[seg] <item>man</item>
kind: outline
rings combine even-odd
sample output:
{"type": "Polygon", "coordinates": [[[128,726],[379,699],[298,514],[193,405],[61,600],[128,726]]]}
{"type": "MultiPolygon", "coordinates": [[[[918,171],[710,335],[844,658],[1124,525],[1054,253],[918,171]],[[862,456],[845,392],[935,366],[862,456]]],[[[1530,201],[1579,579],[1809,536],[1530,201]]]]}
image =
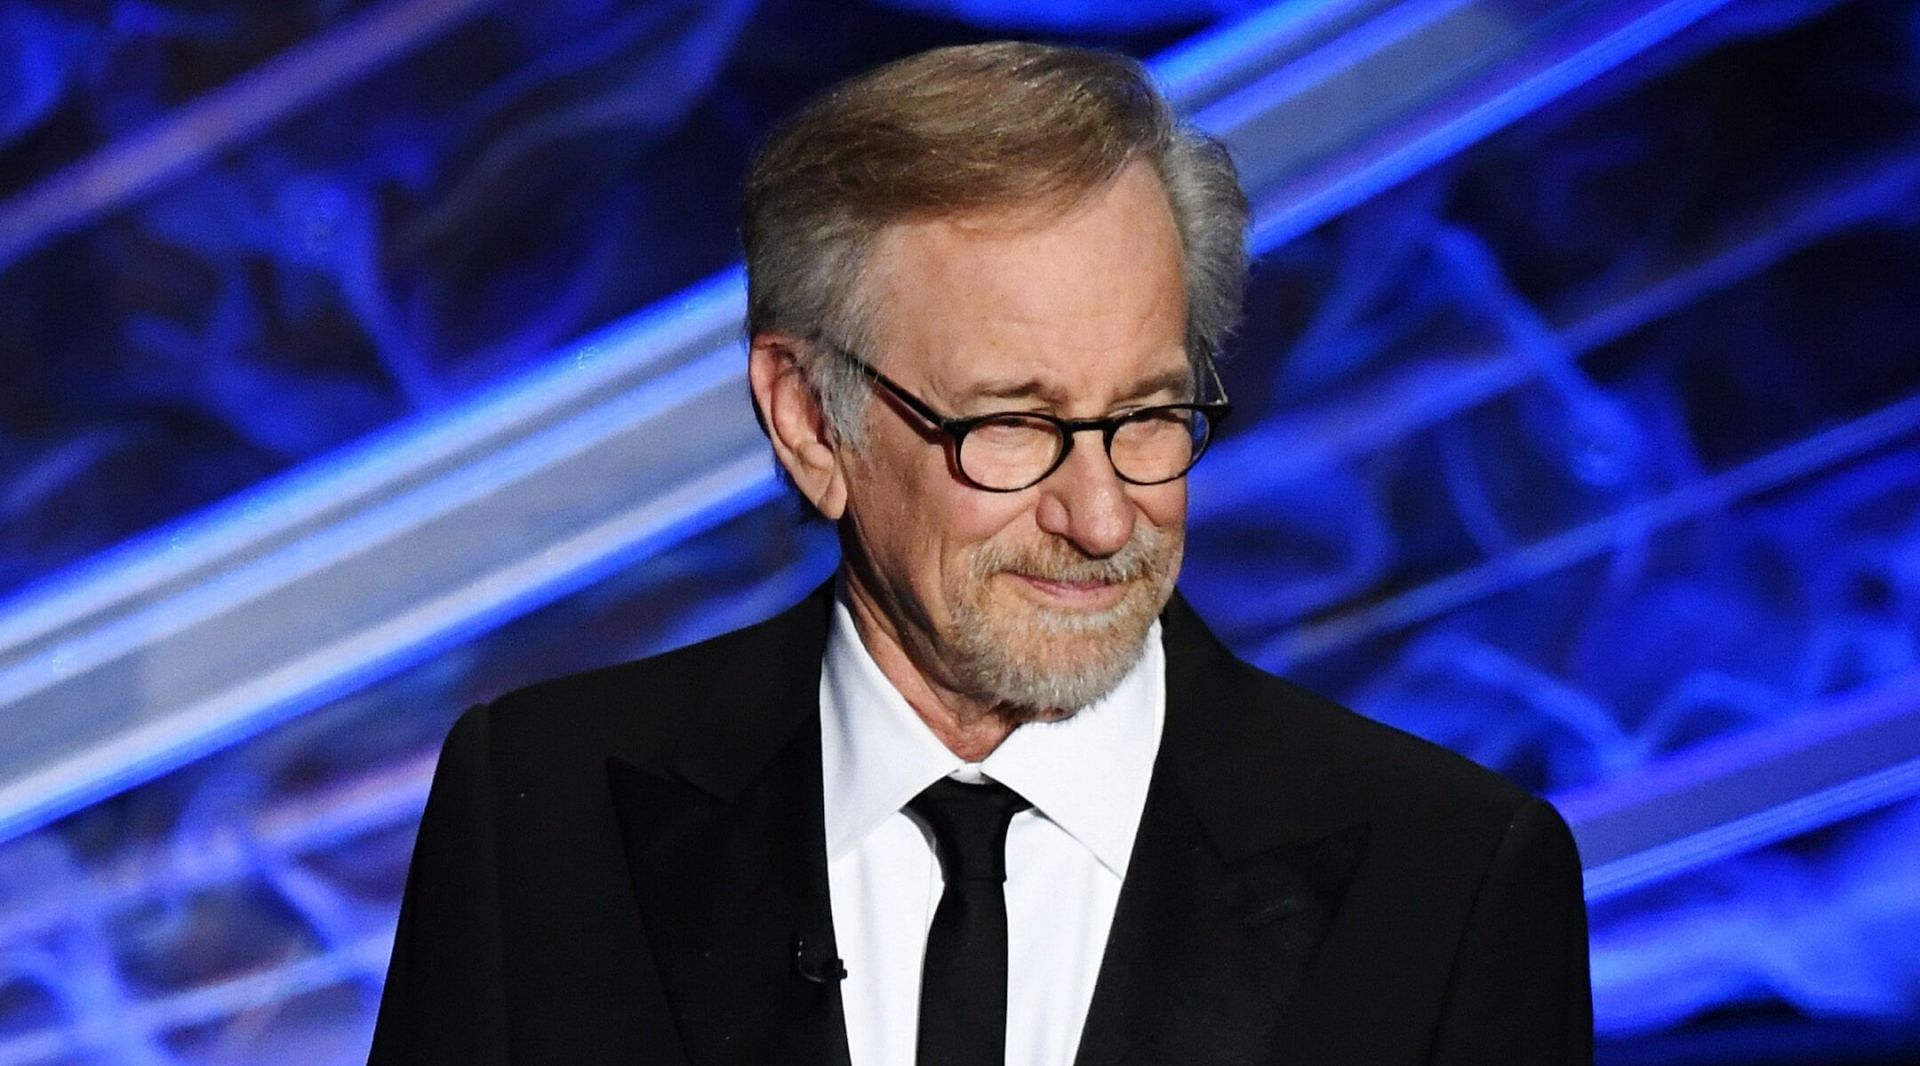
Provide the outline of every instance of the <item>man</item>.
{"type": "Polygon", "coordinates": [[[1358,717],[1235,660],[1172,591],[1184,547],[1185,475],[1226,410],[1211,357],[1238,311],[1246,206],[1223,151],[1174,121],[1135,63],[1098,53],[999,43],[918,55],[842,86],[789,121],[754,162],[745,192],[752,400],[792,486],[840,531],[844,562],[834,586],[770,622],[665,656],[525,689],[464,715],[447,742],[419,838],[371,1060],[378,1063],[1351,1063],[1578,1063],[1590,1061],[1591,1028],[1579,868],[1567,829],[1550,807],[1458,757],[1358,717]]]}

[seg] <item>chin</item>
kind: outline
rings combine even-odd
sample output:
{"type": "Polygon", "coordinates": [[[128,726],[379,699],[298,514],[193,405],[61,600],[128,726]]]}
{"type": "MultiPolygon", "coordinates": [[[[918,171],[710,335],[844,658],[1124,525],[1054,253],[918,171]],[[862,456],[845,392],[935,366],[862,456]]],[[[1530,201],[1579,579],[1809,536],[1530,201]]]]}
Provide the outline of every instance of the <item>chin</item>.
{"type": "Polygon", "coordinates": [[[1024,603],[1015,605],[996,604],[995,611],[957,611],[955,629],[948,642],[959,681],[974,695],[1001,708],[1003,716],[1019,722],[1062,718],[1099,700],[1119,685],[1141,656],[1147,634],[1165,599],[1149,581],[1135,582],[1117,604],[1100,610],[1075,610],[1024,603]]]}
{"type": "Polygon", "coordinates": [[[946,588],[952,616],[942,635],[946,659],[959,688],[979,700],[999,707],[1015,722],[1064,717],[1108,695],[1139,661],[1147,634],[1172,592],[1183,549],[1182,534],[1141,523],[1123,550],[1105,558],[1089,558],[1053,541],[1030,546],[990,543],[971,553],[965,575],[946,588]],[[1082,603],[1038,593],[1023,575],[1064,582],[1103,582],[1119,592],[1117,598],[1099,594],[1082,603]]]}

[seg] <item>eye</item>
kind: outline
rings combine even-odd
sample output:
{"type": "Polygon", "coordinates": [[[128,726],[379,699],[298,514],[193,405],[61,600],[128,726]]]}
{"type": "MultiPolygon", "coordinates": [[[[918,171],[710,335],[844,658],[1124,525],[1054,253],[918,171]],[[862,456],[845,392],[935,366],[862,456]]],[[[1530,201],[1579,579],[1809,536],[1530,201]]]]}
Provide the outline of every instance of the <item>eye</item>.
{"type": "Polygon", "coordinates": [[[1056,431],[1052,424],[1040,418],[1012,413],[991,416],[975,425],[968,437],[969,441],[979,437],[981,444],[1013,446],[1026,445],[1045,441],[1055,435],[1056,431]]]}
{"type": "Polygon", "coordinates": [[[1137,427],[1136,432],[1150,433],[1167,430],[1184,432],[1193,424],[1195,411],[1185,407],[1156,405],[1125,412],[1117,416],[1126,427],[1137,427]]]}

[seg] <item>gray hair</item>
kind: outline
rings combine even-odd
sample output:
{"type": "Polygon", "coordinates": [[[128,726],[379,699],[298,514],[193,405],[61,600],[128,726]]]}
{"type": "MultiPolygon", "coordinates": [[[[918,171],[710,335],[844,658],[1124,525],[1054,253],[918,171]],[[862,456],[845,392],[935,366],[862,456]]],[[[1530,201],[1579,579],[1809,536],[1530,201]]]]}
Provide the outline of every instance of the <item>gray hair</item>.
{"type": "MultiPolygon", "coordinates": [[[[784,122],[752,161],[746,178],[742,230],[748,274],[748,329],[859,346],[870,335],[876,309],[863,304],[862,272],[874,240],[889,223],[1024,205],[1067,207],[1108,184],[1131,162],[1145,159],[1161,178],[1182,245],[1188,311],[1186,351],[1199,376],[1240,318],[1247,261],[1248,204],[1230,157],[1218,140],[1180,121],[1139,62],[1106,52],[1014,42],[941,48],[897,61],[836,86],[784,122]]],[[[795,353],[837,436],[856,447],[862,439],[870,388],[860,372],[818,343],[795,353]]]]}

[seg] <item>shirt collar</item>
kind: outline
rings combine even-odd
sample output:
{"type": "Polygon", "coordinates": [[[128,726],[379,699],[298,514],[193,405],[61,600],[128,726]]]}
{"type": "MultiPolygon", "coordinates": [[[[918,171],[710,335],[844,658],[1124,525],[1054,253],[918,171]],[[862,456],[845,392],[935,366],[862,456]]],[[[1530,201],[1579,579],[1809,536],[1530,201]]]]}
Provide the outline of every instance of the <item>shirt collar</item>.
{"type": "MultiPolygon", "coordinates": [[[[1016,790],[1118,877],[1125,875],[1159,743],[1165,708],[1164,654],[1157,620],[1150,630],[1140,659],[1111,694],[1064,720],[1021,725],[976,770],[1016,790]]],[[[823,664],[821,690],[826,841],[829,858],[852,849],[934,780],[950,774],[967,774],[970,766],[944,746],[890,683],[862,642],[846,604],[836,597],[823,664]]]]}

